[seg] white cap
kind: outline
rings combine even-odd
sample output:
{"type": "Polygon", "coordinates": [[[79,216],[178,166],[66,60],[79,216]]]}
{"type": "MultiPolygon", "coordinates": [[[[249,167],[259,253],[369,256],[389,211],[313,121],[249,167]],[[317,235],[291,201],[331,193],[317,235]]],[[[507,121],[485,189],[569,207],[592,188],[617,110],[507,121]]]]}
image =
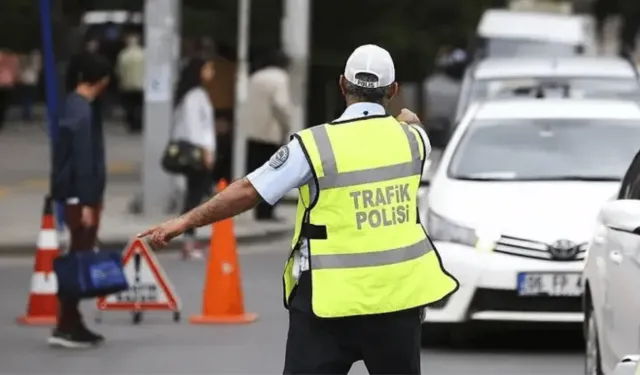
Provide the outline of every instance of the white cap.
{"type": "Polygon", "coordinates": [[[363,45],[355,49],[348,59],[345,66],[344,77],[351,83],[360,87],[371,88],[385,87],[391,85],[395,80],[395,70],[392,58],[388,51],[376,45],[370,44],[363,45]],[[356,75],[360,73],[365,73],[373,75],[377,77],[377,81],[369,82],[357,79],[356,75]]]}

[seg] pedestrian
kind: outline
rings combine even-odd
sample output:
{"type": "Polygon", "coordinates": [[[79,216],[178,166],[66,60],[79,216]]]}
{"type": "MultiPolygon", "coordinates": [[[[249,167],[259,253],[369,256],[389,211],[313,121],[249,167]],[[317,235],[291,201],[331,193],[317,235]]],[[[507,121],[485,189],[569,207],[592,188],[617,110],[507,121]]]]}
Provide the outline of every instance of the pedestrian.
{"type": "Polygon", "coordinates": [[[262,166],[190,212],[141,233],[139,237],[149,236],[151,245],[158,248],[186,230],[235,216],[254,207],[261,201],[274,204],[293,188],[299,188],[299,200],[291,254],[286,264],[283,279],[285,305],[289,312],[289,328],[286,347],[284,374],[347,374],[355,361],[363,360],[371,374],[420,374],[421,325],[425,306],[445,298],[457,289],[458,282],[444,270],[439,256],[420,222],[416,204],[418,188],[431,147],[416,115],[404,109],[396,119],[387,113],[387,106],[398,90],[393,60],[387,51],[375,45],[365,45],[356,49],[349,58],[339,84],[347,104],[345,112],[337,120],[298,132],[262,166]]]}
{"type": "Polygon", "coordinates": [[[19,70],[19,60],[16,54],[7,49],[0,50],[0,131],[3,128],[6,120],[6,113],[11,104],[11,100],[15,87],[19,70]]]}
{"type": "MultiPolygon", "coordinates": [[[[265,163],[278,148],[286,142],[290,132],[290,117],[291,105],[289,87],[289,75],[286,69],[289,64],[288,58],[284,53],[277,51],[267,56],[262,66],[251,75],[249,82],[248,107],[249,117],[246,123],[240,124],[245,130],[247,137],[247,172],[256,169],[265,163]]],[[[264,203],[259,203],[254,212],[255,220],[274,220],[274,206],[264,203]]]]}
{"type": "MultiPolygon", "coordinates": [[[[85,40],[84,49],[71,57],[65,73],[65,91],[68,93],[75,91],[80,79],[81,66],[84,61],[90,61],[96,58],[102,61],[107,61],[101,51],[100,41],[96,38],[90,36],[85,40]]],[[[101,92],[99,97],[98,97],[91,102],[93,121],[94,125],[102,128],[104,119],[104,115],[103,111],[104,107],[104,92],[101,92]]],[[[109,71],[111,72],[111,66],[109,71]]]]}
{"type": "MultiPolygon", "coordinates": [[[[53,164],[51,179],[51,195],[53,199],[65,202],[65,222],[70,234],[69,252],[95,251],[106,182],[105,147],[102,125],[94,121],[92,103],[104,90],[108,85],[110,68],[108,62],[95,55],[86,55],[75,62],[79,78],[75,90],[67,95],[61,115],[59,136],[54,147],[53,164]]],[[[100,344],[105,338],[87,329],[79,309],[79,300],[59,297],[59,316],[57,325],[48,341],[50,345],[68,348],[82,348],[100,344]]]]}
{"type": "Polygon", "coordinates": [[[139,133],[142,129],[142,114],[144,98],[144,79],[145,57],[144,50],[141,45],[139,35],[133,34],[128,36],[127,41],[127,46],[119,54],[117,59],[116,72],[119,79],[120,97],[126,117],[129,132],[134,133],[139,133]]]}
{"type": "MultiPolygon", "coordinates": [[[[214,109],[207,91],[206,86],[213,80],[215,73],[213,61],[194,57],[187,64],[182,71],[176,92],[175,101],[175,122],[171,138],[175,140],[181,140],[198,147],[203,151],[205,164],[209,172],[205,173],[186,175],[186,189],[183,202],[183,214],[199,205],[206,197],[210,196],[213,175],[214,157],[216,149],[215,122],[214,109]]],[[[196,258],[203,258],[202,245],[196,241],[194,229],[190,229],[185,232],[183,252],[183,259],[196,258]]]]}
{"type": "Polygon", "coordinates": [[[21,98],[22,110],[22,117],[23,121],[28,122],[32,121],[32,108],[37,95],[37,91],[38,83],[42,66],[42,61],[40,53],[36,48],[25,55],[21,56],[20,67],[21,98]]]}
{"type": "Polygon", "coordinates": [[[456,108],[462,83],[461,78],[454,75],[456,65],[461,65],[461,61],[457,61],[453,58],[455,49],[451,46],[444,46],[438,53],[435,66],[433,73],[425,79],[423,87],[425,102],[423,117],[424,123],[433,147],[438,148],[445,148],[452,133],[455,122],[456,112],[456,108]]]}

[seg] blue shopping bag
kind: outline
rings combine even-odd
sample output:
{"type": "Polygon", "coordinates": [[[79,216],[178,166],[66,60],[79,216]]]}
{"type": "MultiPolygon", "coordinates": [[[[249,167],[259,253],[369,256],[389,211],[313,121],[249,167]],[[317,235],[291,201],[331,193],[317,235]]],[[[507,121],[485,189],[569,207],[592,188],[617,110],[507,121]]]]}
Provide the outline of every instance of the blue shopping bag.
{"type": "Polygon", "coordinates": [[[129,286],[123,270],[122,257],[119,251],[88,251],[70,252],[55,259],[54,268],[58,281],[58,295],[62,297],[84,299],[105,296],[127,290],[129,286]]]}

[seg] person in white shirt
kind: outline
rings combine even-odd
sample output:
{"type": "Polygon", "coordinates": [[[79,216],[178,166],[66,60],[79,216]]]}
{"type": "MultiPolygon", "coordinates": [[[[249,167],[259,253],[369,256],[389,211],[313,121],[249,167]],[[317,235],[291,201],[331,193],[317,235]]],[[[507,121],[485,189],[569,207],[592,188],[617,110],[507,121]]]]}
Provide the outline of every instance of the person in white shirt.
{"type": "Polygon", "coordinates": [[[126,113],[126,119],[130,132],[140,132],[142,129],[142,115],[143,101],[145,57],[144,50],[141,45],[139,36],[134,34],[128,37],[126,41],[127,45],[118,55],[116,67],[116,71],[119,81],[120,96],[122,104],[126,113]]]}
{"type": "MultiPolygon", "coordinates": [[[[175,124],[173,130],[172,139],[186,141],[193,145],[200,147],[204,152],[208,172],[185,176],[187,181],[183,207],[183,212],[187,212],[199,205],[205,197],[209,196],[211,189],[212,170],[214,165],[214,158],[216,147],[214,116],[214,109],[205,86],[212,81],[215,74],[214,62],[194,57],[182,70],[175,97],[175,113],[174,118],[175,124]]],[[[202,247],[195,241],[194,230],[186,231],[183,252],[183,258],[202,258],[202,247]]]]}
{"type": "MultiPolygon", "coordinates": [[[[283,144],[287,143],[290,131],[289,118],[291,103],[289,88],[289,75],[287,71],[288,59],[286,55],[278,51],[267,57],[262,68],[256,70],[250,78],[248,99],[249,117],[248,121],[242,125],[247,133],[247,171],[255,170],[266,162],[283,144]]],[[[255,210],[254,215],[256,220],[274,220],[274,208],[266,203],[259,203],[255,210]]]]}

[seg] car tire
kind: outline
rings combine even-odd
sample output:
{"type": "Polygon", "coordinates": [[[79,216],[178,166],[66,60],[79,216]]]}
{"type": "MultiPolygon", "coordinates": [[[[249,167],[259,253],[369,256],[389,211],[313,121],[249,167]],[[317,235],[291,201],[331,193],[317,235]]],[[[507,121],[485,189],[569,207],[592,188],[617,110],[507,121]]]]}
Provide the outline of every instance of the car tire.
{"type": "Polygon", "coordinates": [[[599,340],[597,326],[596,318],[594,313],[592,304],[590,302],[585,312],[585,375],[603,375],[601,364],[601,357],[599,340]]]}

